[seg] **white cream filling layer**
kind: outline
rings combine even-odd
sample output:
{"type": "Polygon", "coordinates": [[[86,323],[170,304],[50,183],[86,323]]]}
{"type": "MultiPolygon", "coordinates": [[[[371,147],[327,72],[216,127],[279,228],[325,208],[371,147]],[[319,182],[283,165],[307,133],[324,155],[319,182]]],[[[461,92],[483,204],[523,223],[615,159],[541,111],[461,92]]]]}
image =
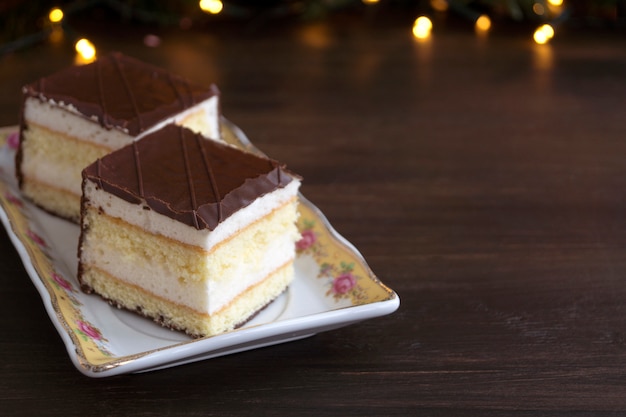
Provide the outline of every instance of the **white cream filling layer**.
{"type": "Polygon", "coordinates": [[[202,132],[205,136],[216,139],[220,138],[219,113],[219,96],[213,96],[202,102],[154,125],[136,137],[130,135],[122,129],[107,129],[101,126],[95,118],[90,118],[81,113],[72,105],[50,99],[28,97],[24,104],[24,119],[27,124],[31,122],[54,131],[70,136],[78,140],[90,142],[107,147],[112,150],[120,148],[130,143],[134,139],[138,139],[168,124],[173,123],[179,124],[190,115],[200,110],[204,112],[208,122],[208,131],[202,132]]]}
{"type": "Polygon", "coordinates": [[[99,244],[97,248],[90,248],[83,258],[85,263],[94,266],[123,281],[141,288],[152,294],[180,305],[186,306],[201,313],[212,314],[220,310],[231,302],[248,288],[260,282],[279,267],[291,261],[295,255],[294,243],[291,236],[287,235],[271,243],[260,267],[251,265],[241,264],[231,271],[227,279],[194,281],[179,280],[177,276],[170,271],[167,264],[142,263],[141,267],[137,268],[137,260],[132,254],[122,253],[112,246],[99,244]]]}
{"type": "Polygon", "coordinates": [[[80,196],[80,181],[81,183],[80,173],[72,166],[59,166],[56,164],[52,164],[48,161],[42,158],[24,158],[22,166],[22,172],[29,177],[41,183],[48,184],[53,184],[57,188],[66,190],[76,195],[80,196]]]}
{"type": "Polygon", "coordinates": [[[29,96],[24,103],[24,119],[27,125],[33,123],[46,128],[82,141],[91,142],[108,148],[112,150],[122,147],[132,142],[133,137],[119,129],[107,129],[102,127],[96,120],[90,119],[81,113],[73,106],[62,103],[58,103],[53,100],[44,101],[29,96]]]}
{"type": "Polygon", "coordinates": [[[200,247],[207,251],[229,237],[258,219],[263,217],[294,198],[297,194],[301,182],[294,178],[286,187],[278,189],[259,198],[246,207],[238,211],[226,219],[213,232],[207,229],[199,230],[150,210],[146,210],[144,205],[129,203],[97,188],[93,182],[86,180],[83,186],[83,192],[88,202],[92,206],[100,208],[109,216],[122,219],[126,222],[139,227],[150,233],[157,234],[179,241],[186,244],[200,247]]]}

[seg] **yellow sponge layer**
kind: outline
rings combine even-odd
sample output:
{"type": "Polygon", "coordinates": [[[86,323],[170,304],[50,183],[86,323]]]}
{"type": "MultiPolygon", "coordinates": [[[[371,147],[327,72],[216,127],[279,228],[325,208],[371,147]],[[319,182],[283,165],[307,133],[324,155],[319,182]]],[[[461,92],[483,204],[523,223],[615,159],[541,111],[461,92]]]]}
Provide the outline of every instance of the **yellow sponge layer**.
{"type": "MultiPolygon", "coordinates": [[[[183,118],[179,120],[176,124],[186,127],[196,132],[204,134],[205,136],[212,131],[211,119],[205,110],[200,109],[197,111],[191,112],[183,118]]],[[[211,139],[221,139],[218,137],[214,137],[211,139]]]]}
{"type": "Polygon", "coordinates": [[[153,235],[136,226],[130,225],[119,219],[108,216],[93,207],[88,208],[82,227],[88,230],[84,236],[83,251],[104,251],[113,250],[124,255],[120,262],[131,264],[138,268],[143,268],[149,265],[160,265],[180,281],[202,282],[209,280],[215,282],[236,279],[242,265],[246,265],[246,272],[257,272],[262,266],[263,261],[272,243],[287,235],[294,243],[299,236],[295,223],[297,219],[297,201],[290,201],[244,229],[234,237],[224,241],[208,252],[199,247],[187,245],[160,235],[153,235]]]}
{"type": "Polygon", "coordinates": [[[23,133],[21,174],[22,178],[22,190],[25,195],[42,208],[50,212],[78,223],[80,216],[80,190],[82,169],[97,159],[109,153],[110,149],[86,142],[77,139],[31,123],[23,133]]]}
{"type": "Polygon", "coordinates": [[[152,319],[163,326],[183,331],[193,337],[211,336],[233,329],[242,324],[277,297],[288,287],[293,277],[293,263],[289,262],[275,271],[264,280],[249,288],[221,310],[211,315],[200,313],[189,308],[151,294],[140,288],[122,281],[97,268],[91,267],[84,269],[82,277],[84,283],[113,304],[139,313],[152,319]]]}
{"type": "Polygon", "coordinates": [[[80,219],[80,210],[75,210],[80,207],[80,196],[65,190],[39,182],[32,179],[26,178],[22,184],[22,194],[28,198],[34,203],[45,210],[59,217],[67,219],[75,223],[79,223],[80,219]]]}
{"type": "Polygon", "coordinates": [[[23,146],[22,150],[23,154],[23,162],[27,167],[34,160],[44,160],[51,164],[63,167],[71,167],[74,174],[72,178],[78,180],[78,186],[80,186],[82,169],[99,158],[110,152],[110,148],[83,141],[74,137],[69,136],[29,122],[28,128],[23,132],[24,138],[23,146]]]}

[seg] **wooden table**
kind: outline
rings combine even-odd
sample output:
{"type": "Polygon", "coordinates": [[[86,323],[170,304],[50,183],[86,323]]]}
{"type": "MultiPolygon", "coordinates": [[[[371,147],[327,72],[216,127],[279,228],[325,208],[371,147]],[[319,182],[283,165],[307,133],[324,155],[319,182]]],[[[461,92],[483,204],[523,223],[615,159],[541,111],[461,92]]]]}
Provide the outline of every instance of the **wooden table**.
{"type": "MultiPolygon", "coordinates": [[[[359,249],[380,279],[400,294],[401,306],[394,314],[289,343],[149,373],[90,380],[74,368],[6,234],[0,236],[0,353],[0,415],[75,415],[140,416],[155,415],[466,416],[599,416],[626,413],[626,47],[624,35],[566,31],[544,46],[534,45],[529,34],[496,32],[482,39],[469,28],[446,28],[422,43],[411,36],[410,25],[375,23],[357,20],[315,23],[249,33],[234,30],[164,31],[156,49],[144,46],[145,28],[128,28],[123,37],[94,32],[92,39],[102,52],[118,49],[198,81],[217,83],[223,92],[223,114],[242,128],[259,147],[304,176],[303,193],[325,213],[335,228],[359,249]]],[[[72,63],[73,53],[67,45],[36,45],[0,58],[0,125],[17,124],[21,85],[72,63]]]]}

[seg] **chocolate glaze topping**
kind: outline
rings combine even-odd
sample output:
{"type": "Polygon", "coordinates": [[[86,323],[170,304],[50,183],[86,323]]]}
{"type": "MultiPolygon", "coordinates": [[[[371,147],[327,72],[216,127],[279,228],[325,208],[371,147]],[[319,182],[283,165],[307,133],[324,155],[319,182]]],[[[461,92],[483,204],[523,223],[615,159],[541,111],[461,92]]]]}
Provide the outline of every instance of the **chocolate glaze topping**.
{"type": "Polygon", "coordinates": [[[298,176],[289,171],[277,161],[253,155],[203,137],[183,127],[170,125],[98,160],[83,170],[83,178],[92,182],[106,191],[133,204],[143,204],[159,213],[184,223],[199,230],[204,229],[214,230],[217,225],[231,215],[263,195],[285,186],[298,176]]]}
{"type": "Polygon", "coordinates": [[[90,64],[70,67],[48,76],[24,87],[25,96],[50,99],[72,105],[88,118],[95,117],[103,127],[127,130],[130,135],[135,136],[155,124],[179,112],[211,97],[219,94],[217,87],[212,85],[208,88],[195,85],[184,79],[176,76],[167,71],[119,53],[113,53],[102,57],[90,64]]]}

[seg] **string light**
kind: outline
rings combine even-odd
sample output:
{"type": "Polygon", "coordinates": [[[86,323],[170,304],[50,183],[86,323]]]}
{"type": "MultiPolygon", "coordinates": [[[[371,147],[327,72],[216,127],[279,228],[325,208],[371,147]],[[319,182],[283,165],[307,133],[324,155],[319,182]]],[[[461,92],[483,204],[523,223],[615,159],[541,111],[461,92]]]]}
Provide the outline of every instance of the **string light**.
{"type": "Polygon", "coordinates": [[[546,35],[541,31],[538,29],[534,32],[533,37],[535,43],[542,45],[540,44],[544,44],[547,43],[548,39],[546,35]]]}
{"type": "MultiPolygon", "coordinates": [[[[81,0],[68,1],[64,8],[56,7],[49,9],[48,13],[37,17],[46,23],[39,32],[25,36],[0,46],[0,55],[38,43],[47,41],[54,45],[63,41],[64,33],[73,33],[66,23],[68,17],[75,11],[83,8],[81,0]]],[[[526,2],[517,1],[513,3],[524,3],[522,7],[510,8],[507,12],[515,19],[515,9],[527,16],[532,20],[538,17],[542,20],[563,23],[569,16],[565,0],[530,0],[526,2]]],[[[484,35],[491,29],[492,23],[489,16],[480,14],[479,9],[466,3],[474,3],[450,0],[426,0],[435,16],[449,12],[461,15],[468,20],[474,21],[475,29],[478,35],[484,35]]],[[[197,0],[198,7],[204,12],[214,14],[222,13],[231,17],[246,18],[252,15],[245,7],[233,6],[225,0],[197,0]]],[[[146,20],[154,19],[168,23],[175,22],[185,29],[189,28],[192,23],[192,18],[187,16],[179,17],[172,17],[170,13],[151,13],[147,10],[138,10],[136,16],[146,16],[146,20]]],[[[412,33],[415,38],[422,40],[430,38],[433,27],[431,19],[425,16],[421,16],[414,20],[412,33]]],[[[75,46],[78,54],[83,61],[95,59],[96,52],[93,44],[86,40],[81,40],[75,46]]],[[[550,41],[554,36],[554,28],[547,24],[537,28],[532,37],[537,44],[544,44],[550,41]]],[[[332,8],[334,2],[327,0],[310,0],[311,7],[325,7],[332,8]]],[[[158,46],[161,40],[153,36],[147,36],[144,40],[145,44],[151,47],[158,46]]],[[[381,3],[381,0],[361,0],[360,4],[371,5],[381,3]]],[[[299,7],[296,12],[304,14],[309,7],[299,7]]],[[[128,12],[134,11],[134,6],[128,6],[128,12]]],[[[488,13],[503,13],[500,9],[488,13]]],[[[92,0],[89,5],[100,2],[92,0]]],[[[117,11],[122,13],[125,9],[117,11]]],[[[525,17],[520,15],[520,19],[525,17]]]]}
{"type": "Polygon", "coordinates": [[[545,24],[541,26],[541,29],[546,35],[549,39],[553,38],[555,33],[554,29],[551,25],[547,24],[545,24]]]}
{"type": "Polygon", "coordinates": [[[50,10],[48,17],[50,22],[53,23],[58,23],[62,21],[64,16],[64,15],[63,11],[59,8],[54,8],[50,10]]]}
{"type": "Polygon", "coordinates": [[[418,39],[425,39],[429,37],[433,26],[431,21],[428,17],[424,16],[420,16],[415,20],[412,31],[413,35],[418,39]]]}
{"type": "Polygon", "coordinates": [[[554,28],[548,24],[544,24],[535,30],[533,37],[534,41],[538,44],[544,44],[554,37],[554,28]]]}
{"type": "Polygon", "coordinates": [[[547,0],[546,3],[548,13],[549,13],[553,16],[557,16],[561,15],[564,11],[564,0],[547,0]]]}
{"type": "Polygon", "coordinates": [[[481,15],[476,19],[475,26],[476,30],[480,32],[487,32],[491,27],[491,22],[490,18],[486,15],[481,15]]]}
{"type": "Polygon", "coordinates": [[[87,63],[91,62],[95,60],[96,54],[96,49],[94,45],[88,40],[84,38],[78,40],[75,45],[75,49],[78,55],[76,60],[80,63],[87,63]]]}
{"type": "Polygon", "coordinates": [[[223,8],[223,4],[222,1],[218,0],[200,0],[199,3],[199,7],[200,7],[202,11],[213,14],[217,14],[221,12],[223,8]]]}

